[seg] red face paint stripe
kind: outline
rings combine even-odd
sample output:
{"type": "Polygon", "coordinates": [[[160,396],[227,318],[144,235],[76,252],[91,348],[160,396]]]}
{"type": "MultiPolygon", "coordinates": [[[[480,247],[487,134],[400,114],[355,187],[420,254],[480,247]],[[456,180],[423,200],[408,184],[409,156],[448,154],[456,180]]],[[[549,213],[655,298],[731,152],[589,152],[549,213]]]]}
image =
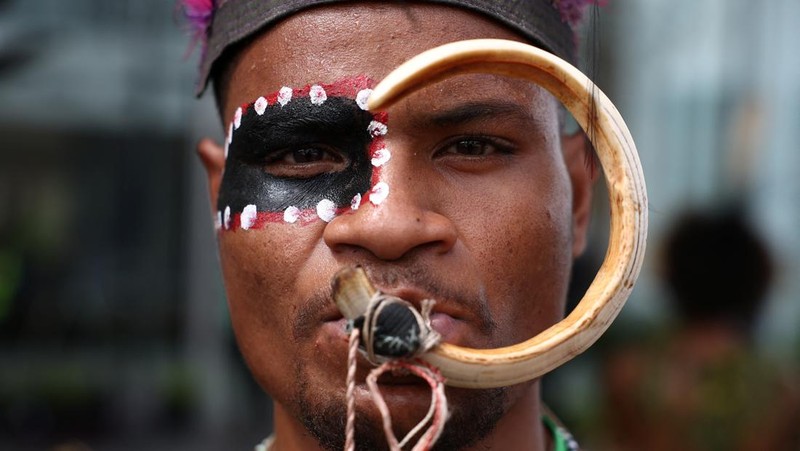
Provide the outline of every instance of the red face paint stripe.
{"type": "MultiPolygon", "coordinates": [[[[328,96],[346,97],[355,99],[358,93],[365,89],[371,89],[375,84],[371,78],[362,75],[357,77],[347,78],[331,83],[310,84],[300,88],[296,88],[292,89],[292,98],[305,98],[310,96],[311,88],[316,85],[322,87],[328,96]]],[[[264,96],[270,106],[278,102],[278,98],[280,91],[279,90],[264,96]]],[[[254,106],[255,101],[243,104],[240,106],[243,112],[254,106]]],[[[381,122],[386,123],[382,119],[381,122]]]]}
{"type": "MultiPolygon", "coordinates": [[[[369,147],[368,154],[371,160],[376,156],[377,151],[385,147],[385,138],[381,135],[374,137],[369,147]]],[[[363,196],[365,202],[369,202],[372,190],[380,180],[382,170],[382,166],[375,167],[373,166],[370,186],[371,184],[370,192],[363,196]]],[[[388,113],[384,112],[379,112],[374,115],[374,121],[379,122],[385,125],[388,125],[388,113]]]]}
{"type": "MultiPolygon", "coordinates": [[[[285,223],[283,212],[258,212],[256,217],[249,229],[260,229],[271,223],[285,223]]],[[[302,226],[306,226],[317,222],[319,219],[314,209],[306,209],[300,211],[300,215],[294,224],[302,226]]],[[[231,215],[228,229],[222,227],[225,231],[234,232],[238,230],[244,230],[241,226],[242,224],[241,213],[232,213],[231,215]]],[[[337,216],[351,212],[350,207],[342,207],[335,210],[337,216]]]]}

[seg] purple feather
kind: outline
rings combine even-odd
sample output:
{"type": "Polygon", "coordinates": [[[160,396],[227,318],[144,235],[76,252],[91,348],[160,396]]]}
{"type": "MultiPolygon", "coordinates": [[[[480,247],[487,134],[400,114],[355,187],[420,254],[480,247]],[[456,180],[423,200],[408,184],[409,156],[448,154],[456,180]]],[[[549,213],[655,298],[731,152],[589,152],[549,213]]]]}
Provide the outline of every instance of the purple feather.
{"type": "Polygon", "coordinates": [[[590,5],[595,4],[599,6],[605,6],[609,0],[554,0],[554,4],[561,16],[562,21],[568,24],[573,28],[579,25],[583,18],[585,9],[590,5]]]}
{"type": "Polygon", "coordinates": [[[187,56],[192,53],[195,46],[200,43],[204,53],[205,49],[208,29],[212,22],[217,2],[214,0],[178,0],[177,7],[187,30],[192,35],[192,40],[187,51],[187,56]]]}

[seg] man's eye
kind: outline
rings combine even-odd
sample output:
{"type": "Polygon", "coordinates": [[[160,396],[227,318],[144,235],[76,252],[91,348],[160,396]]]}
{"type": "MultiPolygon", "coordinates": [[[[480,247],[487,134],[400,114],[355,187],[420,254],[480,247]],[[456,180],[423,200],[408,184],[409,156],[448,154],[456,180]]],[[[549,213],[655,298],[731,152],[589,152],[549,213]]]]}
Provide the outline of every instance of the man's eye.
{"type": "Polygon", "coordinates": [[[274,176],[292,178],[308,178],[327,173],[344,170],[348,162],[343,155],[335,150],[321,146],[290,149],[278,152],[268,159],[265,165],[265,170],[274,176]]]}
{"type": "Polygon", "coordinates": [[[462,138],[443,147],[439,152],[440,156],[450,156],[448,155],[475,157],[487,156],[499,154],[507,154],[512,153],[512,148],[511,144],[503,143],[498,139],[482,138],[462,138]]]}
{"type": "Polygon", "coordinates": [[[479,156],[492,153],[495,149],[493,145],[489,143],[477,140],[463,140],[454,144],[454,152],[460,154],[472,156],[479,156]]]}
{"type": "Polygon", "coordinates": [[[299,164],[326,161],[335,161],[338,159],[329,152],[318,148],[304,148],[300,149],[297,149],[285,152],[280,160],[280,162],[288,164],[299,164]]]}

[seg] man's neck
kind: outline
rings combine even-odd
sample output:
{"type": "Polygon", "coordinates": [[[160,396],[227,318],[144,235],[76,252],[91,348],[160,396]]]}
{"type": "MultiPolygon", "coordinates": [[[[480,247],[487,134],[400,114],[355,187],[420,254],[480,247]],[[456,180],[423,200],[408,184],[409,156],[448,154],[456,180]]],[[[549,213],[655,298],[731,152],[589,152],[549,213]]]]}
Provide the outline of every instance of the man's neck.
{"type": "Polygon", "coordinates": [[[475,445],[469,448],[469,451],[475,450],[496,449],[543,451],[552,449],[552,439],[543,424],[542,419],[543,410],[541,404],[539,389],[540,384],[538,380],[532,383],[521,386],[515,386],[510,389],[511,404],[505,415],[500,419],[491,433],[475,445]]]}
{"type": "MultiPolygon", "coordinates": [[[[472,446],[462,451],[493,449],[503,449],[545,451],[553,448],[553,439],[547,431],[542,422],[543,411],[539,394],[539,382],[511,388],[512,399],[509,409],[487,436],[472,446]]],[[[295,451],[322,450],[315,438],[282,405],[276,402],[274,406],[274,441],[272,447],[267,451],[295,451]]]]}

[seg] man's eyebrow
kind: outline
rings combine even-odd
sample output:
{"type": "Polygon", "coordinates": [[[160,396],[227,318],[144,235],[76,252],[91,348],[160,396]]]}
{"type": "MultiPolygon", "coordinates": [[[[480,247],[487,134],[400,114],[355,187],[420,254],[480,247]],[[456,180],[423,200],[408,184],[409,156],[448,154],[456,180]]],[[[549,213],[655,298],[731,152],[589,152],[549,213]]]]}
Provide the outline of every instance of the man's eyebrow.
{"type": "Polygon", "coordinates": [[[420,122],[443,127],[467,124],[471,122],[500,118],[507,120],[512,119],[523,121],[537,121],[532,113],[532,109],[516,102],[500,100],[489,100],[487,101],[478,101],[463,103],[449,109],[423,114],[419,117],[420,122]]]}

